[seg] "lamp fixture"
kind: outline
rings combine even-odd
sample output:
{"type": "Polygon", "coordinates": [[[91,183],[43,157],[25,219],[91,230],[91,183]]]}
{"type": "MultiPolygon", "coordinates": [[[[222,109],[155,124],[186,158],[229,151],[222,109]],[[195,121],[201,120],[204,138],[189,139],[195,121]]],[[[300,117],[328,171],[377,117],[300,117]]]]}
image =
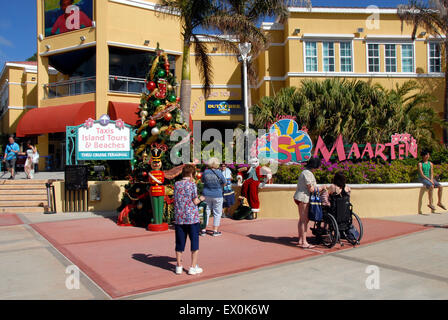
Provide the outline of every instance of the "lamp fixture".
{"type": "Polygon", "coordinates": [[[39,40],[42,41],[44,39],[43,34],[39,34],[38,37],[39,40]]]}
{"type": "Polygon", "coordinates": [[[85,41],[86,39],[86,37],[85,36],[81,36],[80,39],[81,41],[85,41]]]}
{"type": "Polygon", "coordinates": [[[420,34],[421,37],[425,36],[427,33],[424,31],[423,30],[420,34]]]}
{"type": "Polygon", "coordinates": [[[212,50],[212,52],[215,52],[219,49],[217,47],[213,47],[212,50]]]}
{"type": "Polygon", "coordinates": [[[364,28],[357,28],[357,33],[361,33],[364,32],[364,28]]]}
{"type": "Polygon", "coordinates": [[[95,28],[96,26],[96,21],[92,21],[92,27],[95,28]]]}
{"type": "Polygon", "coordinates": [[[146,46],[150,44],[150,40],[145,40],[144,42],[144,46],[145,44],[146,46]]]}
{"type": "Polygon", "coordinates": [[[301,30],[298,28],[296,28],[293,33],[293,35],[295,35],[299,34],[301,30]]]}
{"type": "Polygon", "coordinates": [[[47,50],[47,51],[51,49],[51,46],[48,44],[46,44],[45,47],[47,50]]]}

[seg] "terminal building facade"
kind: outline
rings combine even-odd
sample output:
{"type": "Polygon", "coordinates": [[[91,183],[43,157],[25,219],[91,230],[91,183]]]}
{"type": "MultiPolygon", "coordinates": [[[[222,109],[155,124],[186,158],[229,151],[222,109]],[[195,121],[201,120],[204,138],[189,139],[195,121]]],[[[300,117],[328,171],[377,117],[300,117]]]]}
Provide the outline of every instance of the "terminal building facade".
{"type": "MultiPolygon", "coordinates": [[[[114,120],[120,118],[132,125],[138,120],[136,114],[148,69],[148,55],[154,55],[158,42],[169,56],[171,70],[175,75],[180,87],[183,46],[179,16],[161,12],[156,1],[134,0],[74,0],[79,9],[80,22],[72,21],[64,27],[58,21],[63,11],[58,7],[66,1],[37,0],[37,65],[19,67],[13,63],[5,64],[1,79],[2,133],[16,133],[18,137],[35,139],[41,156],[53,157],[52,170],[61,170],[65,162],[65,127],[82,124],[87,118],[99,119],[100,115],[107,114],[114,120]],[[30,92],[29,100],[19,103],[17,97],[24,97],[23,90],[30,92]],[[21,80],[13,78],[22,71],[21,80]],[[12,83],[20,83],[20,91],[12,83]],[[5,88],[9,88],[7,98],[4,94],[5,88]],[[17,104],[21,109],[14,109],[17,104]]],[[[253,60],[258,73],[258,81],[251,89],[251,102],[255,105],[263,96],[273,96],[282,88],[292,86],[300,87],[302,79],[346,78],[377,82],[387,89],[411,79],[417,80],[435,96],[433,108],[443,116],[444,74],[440,42],[420,29],[415,40],[411,39],[412,26],[402,25],[395,9],[379,9],[375,11],[363,8],[307,8],[290,7],[290,16],[285,23],[262,23],[261,27],[270,39],[270,47],[253,60]]],[[[234,128],[243,122],[244,114],[241,91],[241,67],[236,55],[220,51],[218,46],[206,38],[201,38],[208,44],[214,72],[210,96],[204,97],[198,69],[192,52],[190,57],[192,90],[191,101],[191,120],[201,122],[202,127],[234,128]],[[232,106],[233,113],[216,112],[217,105],[222,103],[232,106]]],[[[40,163],[40,169],[45,169],[45,163],[40,163]]]]}

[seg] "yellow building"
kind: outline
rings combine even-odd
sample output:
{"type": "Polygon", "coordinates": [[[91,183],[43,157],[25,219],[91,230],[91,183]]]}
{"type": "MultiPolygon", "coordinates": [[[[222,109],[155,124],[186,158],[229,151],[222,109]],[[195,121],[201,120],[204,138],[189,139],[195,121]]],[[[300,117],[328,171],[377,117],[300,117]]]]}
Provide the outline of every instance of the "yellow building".
{"type": "MultiPolygon", "coordinates": [[[[97,118],[108,113],[112,119],[120,118],[133,125],[148,66],[148,54],[154,54],[157,43],[169,54],[172,70],[180,83],[183,46],[179,16],[162,13],[155,2],[140,0],[73,0],[78,9],[69,10],[64,24],[59,22],[62,15],[59,0],[37,0],[37,77],[34,91],[36,102],[22,104],[38,107],[31,110],[18,122],[18,136],[37,137],[40,155],[54,157],[52,169],[62,169],[65,162],[65,126],[82,124],[88,117],[97,118]],[[50,66],[60,73],[52,78],[50,66]]],[[[300,86],[301,80],[310,78],[321,79],[333,77],[367,80],[380,83],[387,88],[410,79],[416,79],[432,91],[437,100],[433,106],[438,112],[443,113],[444,78],[439,42],[434,38],[419,31],[415,40],[411,39],[411,28],[405,24],[403,30],[395,9],[327,8],[290,8],[290,17],[284,24],[263,23],[261,27],[271,40],[270,48],[254,59],[258,72],[258,84],[251,89],[251,102],[256,103],[261,97],[274,95],[281,87],[300,86]]],[[[201,120],[203,129],[210,127],[233,128],[244,119],[241,91],[241,68],[236,56],[219,50],[217,45],[206,38],[201,39],[209,45],[214,71],[213,84],[210,96],[204,97],[194,54],[190,56],[192,84],[191,120],[201,120]],[[219,111],[223,105],[233,110],[232,114],[219,111]]],[[[2,126],[2,132],[15,132],[18,116],[2,126]]]]}
{"type": "Polygon", "coordinates": [[[356,79],[378,83],[389,89],[400,83],[413,79],[419,82],[437,98],[432,107],[443,116],[444,82],[444,73],[441,52],[440,41],[419,29],[415,40],[411,38],[412,26],[400,23],[396,9],[360,8],[318,8],[309,9],[303,8],[289,8],[290,16],[285,24],[271,23],[263,23],[262,27],[271,38],[270,48],[258,57],[259,83],[253,94],[256,100],[264,96],[272,96],[282,88],[292,86],[299,87],[302,79],[311,79],[322,80],[328,78],[339,78],[356,79]]]}
{"type": "MultiPolygon", "coordinates": [[[[37,81],[37,62],[21,61],[19,62],[6,62],[0,75],[0,132],[4,134],[14,134],[16,130],[17,124],[22,115],[29,109],[37,108],[37,91],[36,87],[37,81]]],[[[58,72],[54,69],[50,68],[49,73],[52,78],[58,72]]]]}

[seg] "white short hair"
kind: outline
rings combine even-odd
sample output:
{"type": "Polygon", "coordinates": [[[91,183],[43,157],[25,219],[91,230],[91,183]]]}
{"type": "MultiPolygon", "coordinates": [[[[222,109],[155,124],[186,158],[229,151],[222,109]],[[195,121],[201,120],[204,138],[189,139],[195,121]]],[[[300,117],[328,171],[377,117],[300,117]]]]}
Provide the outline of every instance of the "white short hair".
{"type": "Polygon", "coordinates": [[[207,163],[209,167],[214,169],[218,169],[220,165],[220,160],[218,158],[214,157],[212,158],[210,158],[207,163]]]}

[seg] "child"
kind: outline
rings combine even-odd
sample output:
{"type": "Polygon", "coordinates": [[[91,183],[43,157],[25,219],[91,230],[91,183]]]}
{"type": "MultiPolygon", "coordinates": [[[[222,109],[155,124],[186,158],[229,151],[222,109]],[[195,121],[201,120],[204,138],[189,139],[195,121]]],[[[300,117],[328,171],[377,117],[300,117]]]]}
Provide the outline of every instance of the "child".
{"type": "Polygon", "coordinates": [[[433,165],[429,160],[430,156],[430,152],[427,150],[422,150],[421,155],[422,157],[422,161],[418,163],[418,171],[420,176],[420,180],[428,190],[429,204],[428,206],[434,214],[435,208],[433,204],[433,189],[438,187],[438,201],[437,205],[446,211],[446,207],[441,203],[442,195],[442,187],[438,181],[434,178],[433,169],[433,165]]]}
{"type": "Polygon", "coordinates": [[[176,269],[176,274],[182,274],[183,269],[182,264],[182,254],[185,248],[187,234],[190,239],[192,256],[191,266],[187,274],[192,275],[199,274],[204,270],[197,265],[199,246],[199,239],[200,225],[199,214],[197,205],[204,200],[202,196],[199,199],[197,192],[197,188],[194,182],[193,176],[197,169],[192,165],[188,164],[183,168],[182,173],[183,179],[175,183],[174,190],[175,231],[176,247],[175,246],[177,264],[176,269]]]}

